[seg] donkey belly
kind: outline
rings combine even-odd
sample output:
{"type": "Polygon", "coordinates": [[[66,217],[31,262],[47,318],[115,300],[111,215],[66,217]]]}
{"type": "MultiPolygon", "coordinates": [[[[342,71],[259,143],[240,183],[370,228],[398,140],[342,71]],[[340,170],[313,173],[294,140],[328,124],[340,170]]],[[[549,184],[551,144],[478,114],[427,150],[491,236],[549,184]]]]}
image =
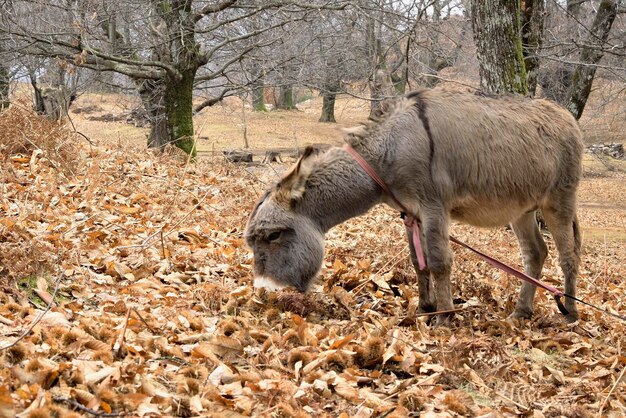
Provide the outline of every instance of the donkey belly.
{"type": "Polygon", "coordinates": [[[463,203],[453,206],[450,212],[451,218],[457,221],[480,227],[495,227],[505,225],[517,219],[523,214],[539,207],[536,202],[521,203],[517,202],[482,202],[481,204],[475,203],[473,204],[463,203]]]}

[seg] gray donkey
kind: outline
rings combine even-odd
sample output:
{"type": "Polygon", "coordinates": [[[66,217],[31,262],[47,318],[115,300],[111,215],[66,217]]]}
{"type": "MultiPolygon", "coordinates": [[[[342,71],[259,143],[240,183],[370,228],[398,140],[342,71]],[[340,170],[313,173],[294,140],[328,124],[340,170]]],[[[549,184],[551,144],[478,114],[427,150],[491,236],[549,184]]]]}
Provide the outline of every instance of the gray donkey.
{"type": "MultiPolygon", "coordinates": [[[[494,98],[476,94],[433,89],[414,92],[386,104],[380,114],[366,124],[345,130],[345,139],[378,173],[395,196],[420,223],[427,268],[420,271],[413,243],[409,237],[411,256],[418,278],[420,310],[429,312],[453,309],[450,277],[452,261],[448,230],[451,219],[482,227],[495,227],[510,223],[519,241],[526,273],[535,278],[539,277],[548,252],[536,222],[535,211],[540,208],[555,242],[565,280],[565,293],[575,295],[581,243],[576,214],[576,191],[580,176],[583,145],[577,121],[565,110],[550,101],[515,97],[494,98]]],[[[318,156],[309,148],[286,175],[262,196],[250,216],[245,234],[247,242],[254,252],[255,275],[281,286],[291,286],[305,292],[322,265],[324,233],[334,226],[364,213],[378,203],[395,204],[344,148],[335,147],[318,156]]],[[[524,281],[512,318],[531,318],[536,287],[524,281]]],[[[574,301],[566,298],[567,320],[574,321],[579,317],[574,301]]],[[[438,315],[436,323],[447,322],[448,316],[438,315]]]]}

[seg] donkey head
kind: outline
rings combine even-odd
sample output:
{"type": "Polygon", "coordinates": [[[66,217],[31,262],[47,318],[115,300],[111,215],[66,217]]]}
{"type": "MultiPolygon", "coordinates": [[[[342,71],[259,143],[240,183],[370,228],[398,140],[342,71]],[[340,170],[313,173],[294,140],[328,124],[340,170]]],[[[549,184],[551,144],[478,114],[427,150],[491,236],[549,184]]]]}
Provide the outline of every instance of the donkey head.
{"type": "Polygon", "coordinates": [[[324,234],[320,226],[303,210],[306,183],[315,160],[313,148],[307,148],[302,156],[291,170],[272,188],[267,191],[257,204],[250,217],[245,232],[245,237],[254,254],[255,276],[255,285],[265,285],[264,281],[269,280],[270,284],[276,287],[292,286],[301,291],[305,292],[322,265],[324,251],[323,244],[324,234]]]}

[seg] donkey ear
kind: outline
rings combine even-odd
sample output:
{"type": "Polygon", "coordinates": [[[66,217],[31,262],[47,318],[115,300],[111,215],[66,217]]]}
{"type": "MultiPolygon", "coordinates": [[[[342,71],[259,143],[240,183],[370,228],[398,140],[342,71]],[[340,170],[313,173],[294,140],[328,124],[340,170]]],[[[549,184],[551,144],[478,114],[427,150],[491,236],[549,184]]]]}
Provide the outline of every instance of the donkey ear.
{"type": "Polygon", "coordinates": [[[343,135],[344,142],[351,145],[354,145],[366,136],[367,132],[367,126],[363,125],[353,127],[345,128],[341,128],[343,135]]]}
{"type": "Polygon", "coordinates": [[[302,155],[294,166],[282,177],[277,186],[277,196],[280,198],[291,202],[300,199],[304,193],[306,182],[310,174],[312,165],[313,155],[318,153],[317,149],[311,146],[307,146],[302,155]]]}

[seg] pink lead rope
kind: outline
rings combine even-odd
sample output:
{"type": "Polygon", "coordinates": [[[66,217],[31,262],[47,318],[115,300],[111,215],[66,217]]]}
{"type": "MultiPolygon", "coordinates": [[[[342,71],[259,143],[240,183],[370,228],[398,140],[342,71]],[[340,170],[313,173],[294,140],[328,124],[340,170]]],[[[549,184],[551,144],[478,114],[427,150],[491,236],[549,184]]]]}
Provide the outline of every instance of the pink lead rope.
{"type": "MultiPolygon", "coordinates": [[[[418,266],[420,270],[426,269],[426,264],[422,248],[418,223],[415,217],[409,213],[405,206],[396,198],[386,184],[378,174],[352,146],[345,144],[344,148],[355,160],[363,169],[401,209],[405,215],[404,220],[406,226],[412,229],[412,238],[418,262],[418,266]]],[[[449,236],[450,241],[460,245],[476,254],[489,263],[505,272],[546,290],[554,294],[557,305],[562,314],[566,315],[569,313],[562,303],[560,298],[565,295],[559,290],[508,265],[492,257],[485,254],[452,236],[449,236]]]]}
{"type": "Polygon", "coordinates": [[[412,228],[412,238],[418,262],[419,269],[423,271],[426,267],[426,263],[420,237],[419,225],[414,216],[409,213],[405,207],[394,195],[383,180],[377,173],[363,158],[355,149],[348,144],[345,144],[344,148],[364,170],[382,189],[401,209],[404,214],[404,222],[407,227],[412,228]]]}

